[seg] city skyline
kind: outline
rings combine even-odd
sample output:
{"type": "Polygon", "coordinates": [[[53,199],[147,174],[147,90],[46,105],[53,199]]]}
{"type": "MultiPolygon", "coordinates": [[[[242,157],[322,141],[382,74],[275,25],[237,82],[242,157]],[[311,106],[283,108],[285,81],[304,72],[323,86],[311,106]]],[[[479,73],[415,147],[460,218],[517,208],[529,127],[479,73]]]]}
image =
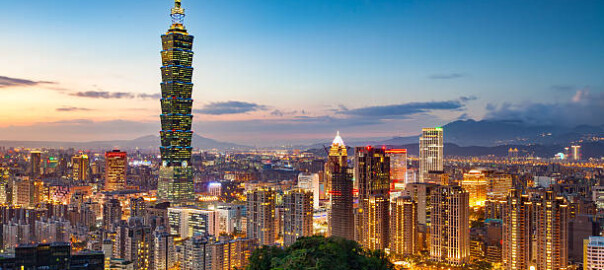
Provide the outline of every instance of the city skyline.
{"type": "MultiPolygon", "coordinates": [[[[519,119],[538,123],[570,125],[604,123],[600,111],[604,101],[601,67],[604,57],[599,49],[604,45],[604,23],[597,13],[604,4],[594,1],[573,3],[551,2],[516,3],[467,1],[457,5],[433,1],[418,3],[401,3],[393,1],[309,2],[270,3],[255,1],[190,2],[185,9],[192,15],[188,28],[200,39],[193,48],[203,60],[197,64],[193,81],[196,85],[193,130],[205,137],[243,144],[261,144],[267,140],[286,143],[330,138],[337,129],[348,137],[383,137],[417,135],[423,126],[439,126],[458,119],[519,119]]],[[[8,2],[0,13],[8,21],[19,21],[21,26],[1,28],[10,42],[0,43],[7,64],[0,66],[0,90],[6,94],[0,111],[5,117],[0,122],[0,137],[9,140],[79,141],[129,139],[156,133],[159,128],[157,98],[160,94],[157,51],[161,49],[155,39],[170,22],[159,18],[166,17],[168,1],[81,3],[63,0],[59,5],[40,1],[8,2]],[[12,10],[26,10],[30,16],[25,20],[12,10]]]]}

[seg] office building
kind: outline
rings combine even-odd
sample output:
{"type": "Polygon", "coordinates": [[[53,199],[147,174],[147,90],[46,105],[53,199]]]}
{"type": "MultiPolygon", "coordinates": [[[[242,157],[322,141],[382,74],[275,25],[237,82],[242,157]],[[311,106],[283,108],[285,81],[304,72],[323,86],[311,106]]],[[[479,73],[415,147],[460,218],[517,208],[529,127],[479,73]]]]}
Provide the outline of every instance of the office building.
{"type": "Polygon", "coordinates": [[[366,147],[355,147],[355,176],[358,183],[359,196],[360,216],[359,222],[356,225],[360,234],[357,239],[365,248],[372,249],[384,249],[388,246],[389,220],[390,162],[389,158],[386,154],[385,149],[368,146],[366,147]]]}
{"type": "Polygon", "coordinates": [[[160,116],[162,129],[160,132],[161,140],[160,152],[162,161],[158,184],[158,200],[181,203],[194,200],[191,162],[192,114],[191,110],[193,101],[191,97],[193,87],[192,78],[193,69],[192,64],[193,53],[192,49],[193,41],[193,36],[188,34],[183,24],[184,12],[180,0],[175,0],[175,6],[171,9],[172,24],[167,33],[161,36],[162,42],[162,49],[161,53],[162,61],[161,106],[162,112],[160,116]]]}
{"type": "Polygon", "coordinates": [[[390,254],[397,256],[402,256],[415,254],[417,251],[416,247],[417,235],[417,204],[410,196],[401,196],[392,200],[390,208],[390,254]]]}
{"type": "Polygon", "coordinates": [[[260,188],[247,193],[247,238],[257,239],[259,245],[273,245],[275,241],[275,236],[276,232],[275,225],[275,190],[268,188],[260,188]]]}
{"type": "Polygon", "coordinates": [[[328,214],[328,235],[342,237],[350,240],[354,240],[353,192],[352,172],[349,170],[347,160],[347,150],[343,141],[338,132],[332,143],[329,153],[328,159],[325,165],[325,175],[326,181],[330,187],[328,194],[330,201],[330,206],[328,214]]]}
{"type": "Polygon", "coordinates": [[[168,209],[169,229],[171,234],[178,235],[182,238],[192,237],[196,235],[218,235],[218,230],[217,215],[215,211],[211,210],[200,209],[193,207],[170,207],[168,209]]]}
{"type": "Polygon", "coordinates": [[[302,189],[293,189],[285,192],[283,196],[284,213],[283,220],[283,233],[284,245],[288,246],[292,244],[300,237],[311,236],[313,233],[313,192],[302,189]]]}
{"type": "Polygon", "coordinates": [[[126,185],[127,165],[127,153],[117,150],[113,150],[105,153],[105,184],[104,188],[108,191],[114,191],[123,190],[126,185]]]}
{"type": "Polygon", "coordinates": [[[431,192],[431,205],[432,207],[430,229],[430,256],[433,260],[448,263],[455,265],[461,265],[469,261],[470,251],[469,218],[469,196],[468,192],[458,186],[441,186],[434,188],[431,192]]]}
{"type": "Polygon", "coordinates": [[[432,171],[443,171],[443,162],[444,158],[443,147],[443,130],[440,126],[435,128],[423,128],[419,144],[419,178],[420,182],[425,182],[428,177],[428,173],[432,171]]]}

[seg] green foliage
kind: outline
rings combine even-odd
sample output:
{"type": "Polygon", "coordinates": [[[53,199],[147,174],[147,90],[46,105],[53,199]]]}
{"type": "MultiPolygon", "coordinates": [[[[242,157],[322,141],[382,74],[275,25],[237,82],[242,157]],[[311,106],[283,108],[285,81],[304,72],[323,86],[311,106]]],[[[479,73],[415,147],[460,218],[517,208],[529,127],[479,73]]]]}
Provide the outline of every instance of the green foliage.
{"type": "Polygon", "coordinates": [[[284,250],[276,247],[263,247],[255,250],[250,257],[247,270],[321,270],[325,269],[334,270],[392,270],[395,268],[382,251],[372,251],[364,250],[357,242],[335,237],[326,238],[321,236],[299,238],[294,244],[284,250]]]}

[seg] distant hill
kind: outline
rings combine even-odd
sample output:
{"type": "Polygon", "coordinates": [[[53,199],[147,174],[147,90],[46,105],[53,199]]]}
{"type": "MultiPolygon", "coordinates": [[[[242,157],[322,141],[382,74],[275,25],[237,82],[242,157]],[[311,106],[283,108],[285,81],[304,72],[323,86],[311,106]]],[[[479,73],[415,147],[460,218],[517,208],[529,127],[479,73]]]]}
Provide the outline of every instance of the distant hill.
{"type": "MultiPolygon", "coordinates": [[[[124,150],[133,149],[141,149],[154,150],[159,148],[160,143],[159,136],[148,135],[131,140],[98,141],[84,142],[67,142],[45,141],[0,141],[0,146],[11,147],[45,148],[66,148],[102,150],[115,148],[124,150]]],[[[248,149],[251,147],[226,142],[222,142],[207,138],[194,134],[192,140],[192,146],[196,149],[209,150],[213,149],[222,150],[243,150],[248,149]]]]}

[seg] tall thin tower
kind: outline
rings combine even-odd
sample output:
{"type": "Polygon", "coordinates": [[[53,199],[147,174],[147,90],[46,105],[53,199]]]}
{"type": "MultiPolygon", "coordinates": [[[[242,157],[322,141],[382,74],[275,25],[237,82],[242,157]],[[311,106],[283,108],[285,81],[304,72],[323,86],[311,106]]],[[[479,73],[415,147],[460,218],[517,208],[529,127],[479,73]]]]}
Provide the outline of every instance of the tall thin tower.
{"type": "Polygon", "coordinates": [[[422,136],[420,137],[419,154],[420,158],[419,163],[419,182],[425,182],[428,180],[430,171],[443,171],[443,130],[440,126],[435,128],[422,128],[422,136]]]}
{"type": "Polygon", "coordinates": [[[193,101],[191,97],[193,87],[192,80],[193,36],[188,34],[183,24],[185,14],[180,0],[175,0],[175,6],[171,9],[172,24],[167,33],[161,36],[163,50],[161,51],[162,61],[161,73],[162,77],[161,90],[162,94],[161,103],[162,112],[160,116],[162,129],[160,133],[161,137],[161,144],[160,148],[162,161],[158,186],[158,196],[161,201],[184,202],[194,199],[193,189],[192,170],[189,164],[191,159],[192,117],[191,110],[193,101]]]}
{"type": "Polygon", "coordinates": [[[353,190],[352,171],[349,171],[347,160],[347,149],[343,141],[338,132],[333,142],[329,151],[329,156],[325,168],[325,176],[329,187],[330,209],[328,213],[328,230],[330,236],[336,236],[345,238],[350,240],[354,240],[354,226],[353,203],[353,190]]]}

